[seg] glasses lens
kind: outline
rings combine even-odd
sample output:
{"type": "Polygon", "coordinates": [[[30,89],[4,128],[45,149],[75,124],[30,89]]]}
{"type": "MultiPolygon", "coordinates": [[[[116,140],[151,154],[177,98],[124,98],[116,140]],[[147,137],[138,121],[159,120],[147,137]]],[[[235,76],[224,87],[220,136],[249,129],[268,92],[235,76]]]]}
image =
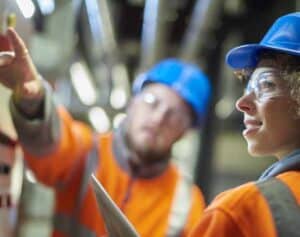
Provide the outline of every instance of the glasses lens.
{"type": "Polygon", "coordinates": [[[249,94],[253,92],[258,100],[276,97],[278,96],[282,96],[285,92],[282,82],[279,72],[272,70],[273,71],[254,72],[251,77],[247,85],[246,90],[246,94],[249,94]]]}

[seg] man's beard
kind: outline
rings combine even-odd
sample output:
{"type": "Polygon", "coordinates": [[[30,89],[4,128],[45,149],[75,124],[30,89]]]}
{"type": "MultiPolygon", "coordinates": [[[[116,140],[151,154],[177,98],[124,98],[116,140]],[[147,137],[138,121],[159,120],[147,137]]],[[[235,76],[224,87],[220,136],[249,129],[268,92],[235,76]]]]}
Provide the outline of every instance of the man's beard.
{"type": "Polygon", "coordinates": [[[151,148],[144,148],[146,147],[141,148],[135,145],[130,135],[126,133],[126,135],[125,137],[127,145],[131,152],[136,156],[137,156],[138,161],[142,163],[143,164],[152,164],[163,160],[164,161],[169,160],[170,158],[170,150],[163,151],[161,150],[154,150],[151,148]]]}

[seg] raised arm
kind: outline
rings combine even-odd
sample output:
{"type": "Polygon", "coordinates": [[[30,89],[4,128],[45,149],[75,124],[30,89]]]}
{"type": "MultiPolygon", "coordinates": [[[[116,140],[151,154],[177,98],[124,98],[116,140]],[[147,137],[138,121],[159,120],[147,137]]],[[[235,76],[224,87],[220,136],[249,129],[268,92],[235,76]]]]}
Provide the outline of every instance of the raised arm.
{"type": "Polygon", "coordinates": [[[86,126],[79,122],[73,120],[69,114],[62,108],[58,108],[55,104],[52,97],[52,90],[46,81],[42,79],[32,61],[24,42],[14,29],[9,28],[6,35],[15,53],[13,61],[4,66],[0,67],[0,82],[5,86],[12,90],[12,97],[10,103],[10,108],[14,124],[28,164],[40,181],[49,185],[54,186],[64,182],[72,175],[72,171],[77,170],[76,166],[81,163],[79,160],[84,158],[91,145],[91,132],[86,126]]]}

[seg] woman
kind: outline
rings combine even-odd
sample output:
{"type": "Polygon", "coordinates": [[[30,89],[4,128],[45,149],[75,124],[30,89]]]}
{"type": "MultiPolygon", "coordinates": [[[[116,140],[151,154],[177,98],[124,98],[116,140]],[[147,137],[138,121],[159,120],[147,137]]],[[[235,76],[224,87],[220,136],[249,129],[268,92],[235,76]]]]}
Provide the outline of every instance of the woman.
{"type": "Polygon", "coordinates": [[[227,54],[227,62],[235,71],[239,78],[247,79],[247,86],[244,94],[236,103],[237,109],[243,113],[245,127],[243,135],[248,145],[248,152],[254,156],[262,156],[269,155],[274,156],[279,160],[265,171],[256,183],[252,182],[220,194],[206,210],[204,216],[191,235],[196,237],[226,237],[251,237],[300,236],[300,213],[300,78],[300,13],[293,13],[279,18],[273,25],[259,44],[252,44],[240,46],[233,49],[227,54]]]}

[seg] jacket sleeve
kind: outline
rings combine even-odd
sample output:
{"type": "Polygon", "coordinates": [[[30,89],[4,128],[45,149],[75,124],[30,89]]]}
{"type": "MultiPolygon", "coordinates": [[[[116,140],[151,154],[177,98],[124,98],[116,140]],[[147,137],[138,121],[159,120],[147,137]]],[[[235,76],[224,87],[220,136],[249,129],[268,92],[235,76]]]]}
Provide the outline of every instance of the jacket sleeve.
{"type": "Polygon", "coordinates": [[[22,147],[24,152],[25,159],[29,167],[34,173],[40,182],[50,186],[56,186],[67,181],[80,162],[79,160],[86,155],[92,144],[92,134],[89,128],[82,123],[73,120],[64,108],[56,106],[54,102],[52,92],[49,85],[45,84],[45,97],[43,103],[43,114],[41,118],[28,119],[19,111],[12,100],[10,102],[10,108],[13,121],[22,147]]]}
{"type": "Polygon", "coordinates": [[[249,232],[255,225],[254,220],[260,218],[257,211],[253,213],[253,209],[262,207],[259,205],[257,191],[252,181],[241,186],[220,193],[210,204],[204,211],[201,218],[189,237],[232,237],[261,236],[271,236],[269,235],[262,235],[257,232],[249,232]]]}
{"type": "Polygon", "coordinates": [[[202,217],[199,222],[194,229],[189,237],[217,237],[215,236],[222,237],[245,237],[241,231],[238,225],[232,217],[225,211],[221,209],[210,209],[205,211],[202,217]]]}

